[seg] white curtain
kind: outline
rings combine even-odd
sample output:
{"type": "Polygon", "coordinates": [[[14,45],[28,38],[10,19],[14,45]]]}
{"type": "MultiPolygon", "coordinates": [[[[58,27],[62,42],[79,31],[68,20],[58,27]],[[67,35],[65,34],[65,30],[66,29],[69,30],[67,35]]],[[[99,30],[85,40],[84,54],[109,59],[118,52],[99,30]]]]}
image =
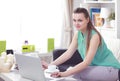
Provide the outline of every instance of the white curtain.
{"type": "Polygon", "coordinates": [[[64,2],[64,9],[63,13],[64,11],[63,25],[62,34],[61,43],[61,47],[64,48],[68,48],[71,42],[73,33],[73,30],[72,25],[73,27],[72,23],[72,19],[73,5],[73,0],[63,0],[64,2]]]}

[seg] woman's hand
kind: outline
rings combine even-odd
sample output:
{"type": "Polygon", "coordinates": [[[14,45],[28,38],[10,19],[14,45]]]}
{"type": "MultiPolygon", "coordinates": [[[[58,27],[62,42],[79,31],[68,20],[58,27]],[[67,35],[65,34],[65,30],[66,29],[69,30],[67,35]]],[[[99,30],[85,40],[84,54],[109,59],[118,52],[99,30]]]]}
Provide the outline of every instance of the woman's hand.
{"type": "Polygon", "coordinates": [[[51,77],[56,77],[54,78],[60,77],[64,77],[68,76],[66,72],[55,72],[51,74],[51,77]]]}
{"type": "Polygon", "coordinates": [[[42,66],[44,70],[48,68],[48,63],[42,60],[42,62],[41,60],[42,66]]]}

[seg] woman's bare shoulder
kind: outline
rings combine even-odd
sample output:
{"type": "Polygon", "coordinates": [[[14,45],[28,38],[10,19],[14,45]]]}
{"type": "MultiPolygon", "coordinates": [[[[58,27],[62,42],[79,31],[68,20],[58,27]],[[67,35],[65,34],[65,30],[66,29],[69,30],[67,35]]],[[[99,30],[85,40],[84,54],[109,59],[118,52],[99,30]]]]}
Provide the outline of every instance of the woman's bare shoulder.
{"type": "Polygon", "coordinates": [[[76,38],[78,38],[78,31],[75,31],[74,36],[76,38]]]}

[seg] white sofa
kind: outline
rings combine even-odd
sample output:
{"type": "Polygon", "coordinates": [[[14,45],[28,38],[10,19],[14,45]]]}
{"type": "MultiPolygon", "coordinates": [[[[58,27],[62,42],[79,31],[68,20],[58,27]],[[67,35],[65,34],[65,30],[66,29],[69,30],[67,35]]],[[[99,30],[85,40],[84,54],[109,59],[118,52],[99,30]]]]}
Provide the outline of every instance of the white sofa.
{"type": "Polygon", "coordinates": [[[114,39],[116,38],[112,39],[108,38],[104,38],[105,42],[106,42],[107,46],[113,53],[120,63],[120,39],[114,39]]]}

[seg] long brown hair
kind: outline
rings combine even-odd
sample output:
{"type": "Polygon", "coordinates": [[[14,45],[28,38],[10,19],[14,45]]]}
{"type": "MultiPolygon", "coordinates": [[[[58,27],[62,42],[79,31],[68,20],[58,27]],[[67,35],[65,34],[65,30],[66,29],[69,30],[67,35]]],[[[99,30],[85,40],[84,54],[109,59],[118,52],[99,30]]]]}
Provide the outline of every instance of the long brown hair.
{"type": "Polygon", "coordinates": [[[86,43],[87,41],[86,48],[87,48],[86,52],[86,54],[89,48],[90,41],[91,37],[91,31],[94,30],[96,31],[99,36],[100,40],[100,44],[98,45],[101,45],[101,37],[100,33],[96,30],[90,19],[90,17],[88,11],[84,8],[76,8],[73,13],[76,14],[74,13],[80,14],[78,13],[83,13],[86,19],[89,18],[89,21],[87,27],[88,33],[87,34],[87,38],[86,43]]]}

